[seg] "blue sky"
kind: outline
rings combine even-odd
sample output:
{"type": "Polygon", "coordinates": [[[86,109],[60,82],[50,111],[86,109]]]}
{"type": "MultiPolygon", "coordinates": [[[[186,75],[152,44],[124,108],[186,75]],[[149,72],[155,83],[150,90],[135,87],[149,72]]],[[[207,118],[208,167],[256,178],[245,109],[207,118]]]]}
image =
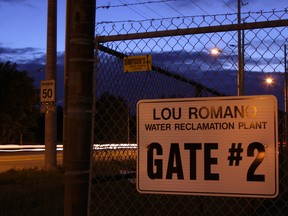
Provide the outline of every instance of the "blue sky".
{"type": "MultiPolygon", "coordinates": [[[[1,28],[0,41],[0,59],[5,59],[6,56],[2,57],[5,53],[12,60],[14,56],[17,59],[27,60],[41,57],[46,51],[47,13],[47,0],[0,0],[0,24],[1,28]]],[[[65,35],[65,0],[58,1],[58,36],[57,43],[59,51],[63,51],[65,47],[64,45],[65,35]]]]}
{"type": "MultiPolygon", "coordinates": [[[[46,45],[47,5],[47,0],[0,0],[0,24],[1,28],[0,41],[0,59],[3,59],[3,54],[7,52],[11,58],[14,55],[23,58],[36,58],[45,53],[46,45]]],[[[224,13],[233,13],[237,12],[237,0],[162,0],[152,0],[157,3],[140,4],[144,2],[153,2],[150,0],[98,0],[96,3],[98,8],[96,12],[96,22],[109,21],[138,20],[163,18],[168,17],[178,17],[183,15],[188,16],[213,14],[224,13]],[[110,6],[108,9],[100,6],[110,6]]],[[[254,11],[274,9],[283,9],[288,7],[288,0],[279,0],[275,1],[267,0],[243,0],[243,3],[249,3],[243,7],[241,11],[254,11]]],[[[65,48],[64,42],[65,40],[65,18],[66,0],[58,0],[58,31],[57,48],[59,52],[63,52],[65,48]]]]}
{"type": "MultiPolygon", "coordinates": [[[[47,10],[48,0],[0,0],[0,61],[4,62],[9,60],[15,62],[30,73],[38,83],[40,79],[45,79],[45,73],[39,73],[37,68],[45,68],[46,54],[47,10]]],[[[237,13],[237,0],[98,0],[96,3],[96,22],[106,22],[134,20],[160,19],[165,18],[188,16],[222,14],[233,13],[237,13]]],[[[66,0],[58,0],[58,21],[57,28],[58,32],[57,45],[59,70],[63,71],[63,53],[65,49],[65,28],[66,0]]],[[[257,11],[283,10],[288,7],[288,0],[279,0],[275,1],[269,0],[242,0],[244,4],[242,8],[242,12],[257,11]]]]}

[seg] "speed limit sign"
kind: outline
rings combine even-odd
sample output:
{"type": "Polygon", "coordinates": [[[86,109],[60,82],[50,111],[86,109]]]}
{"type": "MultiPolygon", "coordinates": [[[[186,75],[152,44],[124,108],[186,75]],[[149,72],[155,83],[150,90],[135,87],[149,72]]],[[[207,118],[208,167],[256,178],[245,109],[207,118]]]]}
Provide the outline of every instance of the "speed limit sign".
{"type": "Polygon", "coordinates": [[[41,83],[41,87],[40,91],[41,91],[40,95],[40,99],[41,105],[47,105],[45,106],[54,105],[55,103],[55,80],[42,80],[41,83]]]}
{"type": "Polygon", "coordinates": [[[144,193],[182,194],[216,196],[254,197],[271,198],[276,197],[278,193],[278,156],[277,101],[274,96],[252,96],[172,99],[152,100],[142,100],[137,103],[137,141],[138,145],[137,166],[137,188],[139,192],[144,193]]]}

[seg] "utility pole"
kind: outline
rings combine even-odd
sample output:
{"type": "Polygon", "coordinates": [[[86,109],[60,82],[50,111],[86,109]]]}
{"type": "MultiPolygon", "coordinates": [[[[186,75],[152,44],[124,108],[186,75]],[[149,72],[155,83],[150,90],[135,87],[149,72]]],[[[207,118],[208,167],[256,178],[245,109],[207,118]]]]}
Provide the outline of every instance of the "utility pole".
{"type": "Polygon", "coordinates": [[[63,159],[62,164],[63,162],[63,166],[65,169],[66,153],[65,148],[66,144],[67,132],[66,128],[67,122],[67,108],[68,100],[69,72],[69,56],[68,58],[69,53],[70,33],[70,29],[72,6],[72,1],[66,1],[66,27],[65,31],[66,31],[65,43],[65,47],[64,66],[64,98],[63,117],[63,159]]]}
{"type": "MultiPolygon", "coordinates": [[[[57,0],[48,0],[47,28],[47,41],[46,64],[46,80],[54,80],[56,87],[56,83],[57,47],[57,0]]],[[[55,169],[57,164],[56,138],[56,126],[57,128],[56,119],[56,108],[54,103],[52,109],[45,112],[45,168],[49,170],[50,169],[55,169]]],[[[54,89],[55,101],[56,101],[56,92],[54,89]]]]}
{"type": "Polygon", "coordinates": [[[95,18],[96,0],[66,0],[67,8],[66,14],[69,14],[69,32],[66,32],[66,37],[70,41],[65,45],[69,47],[67,56],[69,66],[67,67],[69,76],[67,82],[68,82],[66,100],[66,118],[64,138],[65,164],[65,179],[64,216],[72,216],[87,215],[88,211],[89,184],[90,164],[92,126],[93,108],[93,81],[94,59],[95,18]]]}

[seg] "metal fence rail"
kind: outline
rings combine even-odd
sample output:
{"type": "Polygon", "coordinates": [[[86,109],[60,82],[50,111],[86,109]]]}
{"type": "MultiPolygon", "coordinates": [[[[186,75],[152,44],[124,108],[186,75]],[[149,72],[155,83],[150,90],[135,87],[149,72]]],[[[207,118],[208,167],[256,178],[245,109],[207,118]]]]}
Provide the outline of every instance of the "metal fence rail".
{"type": "Polygon", "coordinates": [[[284,45],[287,44],[288,32],[288,15],[287,10],[264,12],[252,12],[245,14],[245,23],[237,24],[237,14],[227,14],[211,16],[186,17],[123,23],[98,23],[96,27],[97,34],[96,43],[97,58],[95,71],[96,77],[96,102],[95,107],[94,143],[105,146],[105,148],[94,150],[91,165],[90,215],[286,215],[288,211],[288,177],[287,173],[288,165],[287,150],[284,139],[286,134],[285,119],[285,97],[284,93],[285,81],[284,73],[285,69],[284,45]],[[240,198],[197,196],[141,194],[137,192],[135,184],[135,177],[137,149],[133,148],[136,142],[136,103],[143,99],[202,97],[210,97],[232,95],[237,95],[238,69],[238,42],[237,37],[239,29],[243,31],[244,39],[244,95],[273,94],[278,98],[279,118],[279,167],[280,179],[279,184],[280,192],[278,197],[274,199],[240,198]],[[123,58],[127,56],[152,54],[153,67],[151,71],[123,73],[123,58]],[[222,51],[216,56],[212,56],[210,50],[216,47],[222,51]],[[267,77],[271,77],[275,80],[273,85],[268,85],[264,82],[267,77]],[[124,148],[122,144],[128,144],[124,148]]]}

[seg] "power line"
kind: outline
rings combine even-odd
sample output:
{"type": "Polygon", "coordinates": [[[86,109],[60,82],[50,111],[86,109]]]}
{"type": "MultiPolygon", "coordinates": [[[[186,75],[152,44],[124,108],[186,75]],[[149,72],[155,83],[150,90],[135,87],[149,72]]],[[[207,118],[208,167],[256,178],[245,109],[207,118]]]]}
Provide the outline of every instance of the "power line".
{"type": "Polygon", "coordinates": [[[126,3],[121,1],[119,1],[123,3],[122,4],[116,5],[110,5],[110,2],[109,5],[97,6],[96,9],[106,9],[120,7],[127,7],[139,5],[153,4],[160,3],[164,3],[174,1],[176,0],[157,0],[155,1],[148,1],[144,2],[132,3],[126,3]]]}
{"type": "Polygon", "coordinates": [[[231,7],[231,5],[230,5],[226,2],[223,0],[221,0],[222,2],[234,12],[236,13],[236,12],[235,8],[231,7]]]}
{"type": "Polygon", "coordinates": [[[182,13],[167,3],[170,2],[175,2],[175,0],[159,0],[151,1],[141,2],[138,0],[137,1],[139,2],[135,3],[127,3],[126,1],[118,0],[123,4],[114,5],[110,5],[110,1],[109,0],[108,5],[95,7],[97,8],[95,9],[107,9],[121,7],[128,7],[128,8],[136,13],[143,18],[148,19],[144,12],[138,9],[134,9],[136,8],[132,6],[135,6],[144,5],[148,10],[156,14],[160,17],[163,18],[163,16],[155,10],[147,5],[150,4],[164,3],[173,10],[175,11],[182,16],[185,16],[182,13]]]}
{"type": "Polygon", "coordinates": [[[169,4],[166,2],[164,2],[165,4],[173,10],[180,14],[182,16],[184,16],[184,14],[183,14],[174,7],[173,7],[169,4]]]}
{"type": "MultiPolygon", "coordinates": [[[[136,9],[135,9],[130,5],[132,4],[127,4],[121,0],[118,0],[125,5],[140,16],[146,19],[148,18],[146,17],[140,12],[136,9]]],[[[135,4],[137,4],[136,2],[135,4]]]]}
{"type": "MultiPolygon", "coordinates": [[[[236,5],[234,9],[233,7],[226,2],[227,1],[221,0],[222,2],[234,12],[236,13],[237,12],[235,8],[236,8],[236,5]]],[[[240,3],[240,7],[241,7],[245,6],[249,4],[248,2],[246,3],[245,3],[241,0],[240,3]]]]}
{"type": "MultiPolygon", "coordinates": [[[[153,9],[145,4],[144,6],[149,10],[153,12],[159,16],[159,17],[163,17],[163,16],[153,9]]],[[[139,2],[140,4],[139,0],[137,0],[139,2]]],[[[166,2],[165,1],[165,3],[166,3],[166,2]]]]}
{"type": "Polygon", "coordinates": [[[196,1],[191,0],[191,2],[195,5],[202,11],[207,14],[210,14],[206,11],[196,3],[194,2],[196,1]]]}

